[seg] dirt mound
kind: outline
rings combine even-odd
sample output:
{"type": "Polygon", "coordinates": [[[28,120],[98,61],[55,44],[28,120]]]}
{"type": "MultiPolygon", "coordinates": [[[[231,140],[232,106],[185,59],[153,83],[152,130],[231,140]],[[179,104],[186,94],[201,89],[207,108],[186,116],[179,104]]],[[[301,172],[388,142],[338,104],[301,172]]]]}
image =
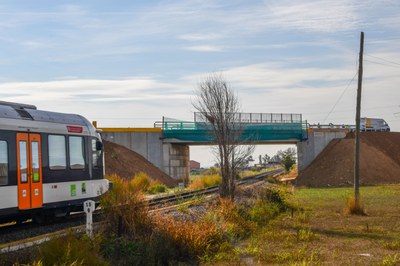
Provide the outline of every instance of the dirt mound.
{"type": "Polygon", "coordinates": [[[146,173],[151,179],[156,180],[168,186],[173,186],[179,184],[176,180],[169,176],[139,154],[123,146],[107,141],[103,141],[105,153],[105,169],[106,175],[110,175],[115,174],[121,177],[126,178],[132,178],[136,174],[140,172],[146,173]]]}
{"type": "MultiPolygon", "coordinates": [[[[370,185],[390,183],[400,183],[400,133],[396,132],[362,132],[360,135],[360,184],[365,185],[370,185]]],[[[335,186],[352,185],[354,181],[354,147],[355,145],[354,134],[348,134],[345,139],[333,139],[327,146],[307,168],[300,172],[296,180],[296,184],[302,186],[316,187],[335,186]]]]}

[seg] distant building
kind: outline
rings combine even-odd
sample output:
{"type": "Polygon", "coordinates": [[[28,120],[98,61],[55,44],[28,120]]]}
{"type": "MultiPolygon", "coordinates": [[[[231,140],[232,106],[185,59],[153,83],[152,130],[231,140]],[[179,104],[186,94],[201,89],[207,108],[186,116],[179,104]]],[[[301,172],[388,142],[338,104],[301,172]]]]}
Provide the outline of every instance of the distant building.
{"type": "Polygon", "coordinates": [[[192,160],[190,160],[190,170],[193,170],[200,169],[200,163],[196,161],[192,160]]]}

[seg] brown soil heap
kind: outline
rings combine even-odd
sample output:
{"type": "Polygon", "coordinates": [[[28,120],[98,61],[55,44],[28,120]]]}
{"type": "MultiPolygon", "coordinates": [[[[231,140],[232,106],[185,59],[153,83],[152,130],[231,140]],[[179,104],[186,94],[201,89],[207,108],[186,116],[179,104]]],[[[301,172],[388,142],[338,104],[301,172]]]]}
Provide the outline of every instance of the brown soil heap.
{"type": "Polygon", "coordinates": [[[162,171],[142,156],[135,152],[123,146],[107,141],[103,141],[105,153],[105,169],[106,175],[110,175],[115,174],[123,178],[132,178],[136,173],[143,172],[148,175],[151,179],[159,182],[168,186],[173,186],[179,183],[174,179],[162,171]]]}
{"type": "MultiPolygon", "coordinates": [[[[371,185],[389,183],[400,183],[400,132],[362,132],[360,135],[360,185],[371,185]]],[[[296,185],[303,186],[316,187],[337,186],[352,185],[354,181],[354,145],[355,147],[354,133],[350,133],[343,139],[333,139],[317,157],[307,168],[300,172],[296,180],[296,185]]]]}

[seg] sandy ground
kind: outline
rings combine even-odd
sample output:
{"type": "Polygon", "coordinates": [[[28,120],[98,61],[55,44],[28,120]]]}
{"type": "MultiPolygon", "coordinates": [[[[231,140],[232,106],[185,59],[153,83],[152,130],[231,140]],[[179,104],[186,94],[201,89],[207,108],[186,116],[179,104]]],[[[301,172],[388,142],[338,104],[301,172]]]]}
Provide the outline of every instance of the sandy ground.
{"type": "MultiPolygon", "coordinates": [[[[360,135],[361,142],[360,149],[360,185],[366,185],[400,183],[400,133],[396,132],[362,132],[360,135]]],[[[350,133],[345,139],[336,139],[330,142],[327,146],[307,168],[300,172],[296,180],[296,185],[301,186],[318,187],[337,186],[352,185],[354,180],[354,147],[355,145],[354,134],[350,133]]]]}

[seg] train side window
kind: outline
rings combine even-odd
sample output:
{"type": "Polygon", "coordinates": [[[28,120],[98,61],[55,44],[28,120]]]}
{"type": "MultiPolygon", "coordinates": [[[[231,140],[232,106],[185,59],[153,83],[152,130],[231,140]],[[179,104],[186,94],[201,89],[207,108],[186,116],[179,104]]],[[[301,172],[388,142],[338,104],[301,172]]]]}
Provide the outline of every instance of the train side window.
{"type": "Polygon", "coordinates": [[[84,152],[84,144],[83,137],[75,136],[70,136],[69,139],[69,150],[70,168],[73,169],[84,169],[85,167],[84,152]]]}
{"type": "Polygon", "coordinates": [[[61,170],[66,169],[66,155],[65,138],[64,136],[56,135],[50,135],[48,136],[49,158],[49,168],[52,170],[61,170]]]}
{"type": "Polygon", "coordinates": [[[0,185],[7,185],[8,183],[8,145],[6,141],[0,140],[0,185]]]}
{"type": "Polygon", "coordinates": [[[28,181],[28,158],[27,141],[23,140],[20,140],[19,143],[19,162],[20,178],[20,182],[23,183],[27,183],[28,181]]]}
{"type": "Polygon", "coordinates": [[[101,142],[97,139],[93,138],[92,141],[92,154],[93,164],[93,168],[96,168],[101,167],[101,155],[102,149],[101,142]]]}

